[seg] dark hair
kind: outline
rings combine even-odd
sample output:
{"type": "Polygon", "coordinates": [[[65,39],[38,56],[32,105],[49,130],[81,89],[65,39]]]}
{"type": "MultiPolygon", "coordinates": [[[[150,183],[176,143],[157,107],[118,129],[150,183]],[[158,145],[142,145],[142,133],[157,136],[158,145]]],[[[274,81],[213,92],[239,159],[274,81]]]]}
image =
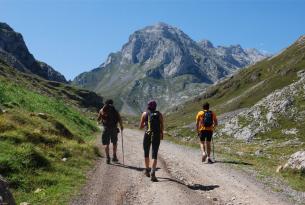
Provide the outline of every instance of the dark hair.
{"type": "Polygon", "coordinates": [[[205,110],[209,110],[209,103],[207,102],[205,102],[202,106],[203,109],[205,110]]]}
{"type": "Polygon", "coordinates": [[[105,101],[105,105],[113,105],[113,100],[112,99],[108,99],[105,101]]]}
{"type": "Polygon", "coordinates": [[[151,111],[155,111],[157,107],[157,105],[156,101],[152,100],[148,102],[147,109],[151,111]]]}

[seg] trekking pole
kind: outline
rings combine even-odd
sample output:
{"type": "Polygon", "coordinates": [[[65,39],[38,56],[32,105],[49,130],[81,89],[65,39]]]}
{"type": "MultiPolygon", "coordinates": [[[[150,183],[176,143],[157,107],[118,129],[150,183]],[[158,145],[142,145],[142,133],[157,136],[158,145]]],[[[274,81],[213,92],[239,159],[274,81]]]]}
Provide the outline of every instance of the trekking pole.
{"type": "Polygon", "coordinates": [[[123,138],[123,131],[121,129],[121,135],[122,143],[122,147],[123,161],[123,165],[125,165],[124,162],[124,151],[123,138]]]}

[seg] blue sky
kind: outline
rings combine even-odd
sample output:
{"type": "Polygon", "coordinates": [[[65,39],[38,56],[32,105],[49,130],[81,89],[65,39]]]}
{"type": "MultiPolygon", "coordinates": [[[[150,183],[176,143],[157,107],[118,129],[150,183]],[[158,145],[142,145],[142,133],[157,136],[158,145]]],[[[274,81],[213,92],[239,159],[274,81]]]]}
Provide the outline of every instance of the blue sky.
{"type": "Polygon", "coordinates": [[[138,29],[160,22],[164,22],[180,28],[194,40],[209,39],[215,45],[224,45],[239,44],[243,47],[248,48],[252,47],[275,53],[286,47],[300,36],[305,33],[305,0],[193,0],[88,0],[0,0],[0,21],[7,23],[22,34],[31,53],[38,59],[47,63],[65,75],[67,79],[71,79],[82,72],[93,69],[105,61],[109,53],[120,50],[123,44],[127,42],[129,35],[138,29]]]}

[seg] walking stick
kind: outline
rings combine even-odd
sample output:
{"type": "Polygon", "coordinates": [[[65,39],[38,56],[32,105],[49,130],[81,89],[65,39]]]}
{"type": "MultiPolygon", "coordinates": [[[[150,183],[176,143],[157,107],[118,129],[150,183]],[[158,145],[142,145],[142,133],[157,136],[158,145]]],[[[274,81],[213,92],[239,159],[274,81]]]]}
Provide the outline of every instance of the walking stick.
{"type": "Polygon", "coordinates": [[[123,138],[123,131],[121,129],[121,135],[122,143],[122,147],[123,161],[123,165],[125,165],[124,162],[124,151],[123,138]]]}

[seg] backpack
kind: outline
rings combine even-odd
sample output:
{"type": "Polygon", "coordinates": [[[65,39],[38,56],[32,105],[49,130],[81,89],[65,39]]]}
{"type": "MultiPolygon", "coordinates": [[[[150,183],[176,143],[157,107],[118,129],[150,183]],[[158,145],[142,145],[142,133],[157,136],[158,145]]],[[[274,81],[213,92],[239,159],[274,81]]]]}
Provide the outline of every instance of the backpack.
{"type": "Polygon", "coordinates": [[[212,111],[204,111],[203,118],[202,117],[202,122],[201,122],[204,127],[211,127],[213,124],[213,115],[212,111]]]}
{"type": "Polygon", "coordinates": [[[117,124],[119,120],[118,113],[114,107],[115,106],[109,105],[107,105],[104,107],[106,115],[103,117],[103,121],[102,121],[104,126],[108,128],[116,128],[117,126],[117,124]]]}
{"type": "Polygon", "coordinates": [[[147,131],[145,131],[149,134],[153,134],[151,135],[156,136],[160,135],[160,113],[157,111],[148,111],[147,114],[147,131]]]}

